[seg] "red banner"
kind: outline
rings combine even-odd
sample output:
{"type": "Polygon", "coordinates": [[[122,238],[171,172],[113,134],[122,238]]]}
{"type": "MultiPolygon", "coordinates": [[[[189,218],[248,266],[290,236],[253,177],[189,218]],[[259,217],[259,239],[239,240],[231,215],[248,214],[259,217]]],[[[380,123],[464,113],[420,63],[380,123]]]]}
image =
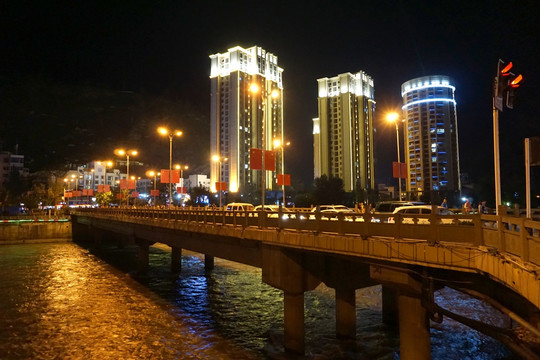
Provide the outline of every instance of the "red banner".
{"type": "Polygon", "coordinates": [[[87,189],[87,196],[94,196],[94,190],[92,189],[87,189]]]}
{"type": "Polygon", "coordinates": [[[401,178],[403,179],[406,179],[407,175],[407,170],[406,163],[402,163],[394,162],[392,163],[393,177],[394,178],[399,178],[401,174],[401,178]],[[401,171],[400,173],[400,169],[401,167],[401,171]]]}
{"type": "MultiPolygon", "coordinates": [[[[161,172],[161,183],[169,183],[169,170],[165,169],[162,169],[161,172]]],[[[180,175],[180,170],[172,170],[172,183],[179,183],[180,175]]]]}
{"type": "Polygon", "coordinates": [[[277,174],[277,185],[281,185],[290,186],[290,174],[277,174]]]}
{"type": "Polygon", "coordinates": [[[111,190],[110,189],[110,185],[104,185],[104,192],[110,192],[111,190]]]}
{"type": "Polygon", "coordinates": [[[104,191],[104,186],[102,185],[98,185],[97,188],[97,192],[99,193],[103,193],[104,191]]]}
{"type": "Polygon", "coordinates": [[[64,198],[65,196],[65,198],[69,198],[73,197],[73,196],[72,192],[65,192],[64,198]]]}
{"type": "Polygon", "coordinates": [[[185,187],[177,187],[177,193],[186,194],[187,192],[187,188],[185,187]]]}
{"type": "Polygon", "coordinates": [[[267,150],[264,152],[265,156],[265,161],[264,166],[266,171],[275,171],[276,169],[276,152],[271,150],[267,150]]]}
{"type": "Polygon", "coordinates": [[[216,191],[227,191],[227,183],[225,182],[217,182],[215,183],[216,191]]]}
{"type": "Polygon", "coordinates": [[[127,189],[127,179],[120,179],[120,189],[123,190],[127,189]]]}
{"type": "Polygon", "coordinates": [[[129,180],[128,183],[128,189],[131,190],[135,190],[136,188],[136,180],[129,180]]]}
{"type": "Polygon", "coordinates": [[[134,198],[138,198],[139,197],[139,193],[135,191],[131,192],[130,196],[134,198]]]}
{"type": "Polygon", "coordinates": [[[150,190],[150,195],[153,196],[159,196],[159,190],[155,189],[157,190],[150,190]]]}
{"type": "Polygon", "coordinates": [[[75,197],[79,197],[82,196],[82,191],[72,191],[72,195],[75,197]]]}
{"type": "Polygon", "coordinates": [[[261,170],[262,168],[262,150],[257,148],[250,148],[250,169],[253,170],[261,170]]]}
{"type": "Polygon", "coordinates": [[[88,189],[83,189],[82,192],[82,196],[88,196],[88,189]]]}
{"type": "Polygon", "coordinates": [[[118,193],[120,194],[117,194],[116,198],[117,196],[117,199],[122,199],[123,198],[123,194],[122,193],[118,193]]]}

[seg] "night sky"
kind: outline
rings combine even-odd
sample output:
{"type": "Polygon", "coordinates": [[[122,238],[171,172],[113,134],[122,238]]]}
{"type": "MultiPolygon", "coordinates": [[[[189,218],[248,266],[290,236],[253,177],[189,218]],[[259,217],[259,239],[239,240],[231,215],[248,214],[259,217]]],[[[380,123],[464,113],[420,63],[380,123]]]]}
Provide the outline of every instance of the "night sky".
{"type": "Polygon", "coordinates": [[[362,70],[374,79],[377,107],[376,164],[377,183],[389,182],[391,161],[395,160],[395,131],[383,121],[386,112],[401,109],[400,85],[406,81],[423,75],[448,75],[455,80],[462,173],[468,172],[473,179],[493,171],[491,84],[499,58],[514,62],[514,70],[525,77],[515,109],[501,113],[501,164],[503,171],[523,173],[523,138],[540,134],[540,112],[537,105],[540,79],[540,1],[349,1],[264,2],[244,1],[41,1],[7,0],[0,5],[1,57],[0,77],[12,74],[41,74],[66,83],[89,83],[117,90],[145,91],[157,94],[171,93],[190,102],[204,113],[209,114],[209,55],[237,45],[244,47],[258,45],[278,56],[278,63],[284,70],[286,136],[293,144],[287,156],[287,164],[293,175],[309,181],[312,171],[312,118],[317,116],[317,78],[362,70]]]}

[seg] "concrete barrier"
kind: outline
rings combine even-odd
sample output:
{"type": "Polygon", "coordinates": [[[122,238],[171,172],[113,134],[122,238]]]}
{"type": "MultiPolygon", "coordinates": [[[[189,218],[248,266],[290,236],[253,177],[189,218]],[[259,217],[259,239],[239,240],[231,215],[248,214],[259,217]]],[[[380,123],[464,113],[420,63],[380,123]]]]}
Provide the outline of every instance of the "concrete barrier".
{"type": "Polygon", "coordinates": [[[71,241],[72,237],[72,225],[70,219],[38,219],[16,220],[4,220],[0,219],[0,245],[5,244],[37,243],[42,242],[48,242],[71,241]]]}

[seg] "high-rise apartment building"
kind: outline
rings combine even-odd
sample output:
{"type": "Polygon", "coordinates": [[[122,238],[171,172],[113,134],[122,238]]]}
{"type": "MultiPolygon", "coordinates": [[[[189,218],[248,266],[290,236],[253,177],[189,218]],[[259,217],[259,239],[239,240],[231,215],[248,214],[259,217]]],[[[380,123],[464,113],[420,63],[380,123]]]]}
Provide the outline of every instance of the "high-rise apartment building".
{"type": "Polygon", "coordinates": [[[426,76],[410,80],[402,84],[401,90],[403,101],[403,113],[405,124],[405,160],[408,168],[407,181],[407,192],[414,197],[428,196],[434,201],[439,199],[433,197],[433,193],[437,193],[441,196],[450,196],[450,192],[459,192],[461,188],[460,177],[456,104],[454,95],[455,87],[448,76],[426,76]]]}
{"type": "Polygon", "coordinates": [[[373,190],[375,185],[374,170],[373,123],[375,108],[373,80],[365,72],[361,71],[355,74],[347,73],[341,74],[331,78],[324,78],[318,79],[318,109],[319,117],[313,120],[314,152],[314,178],[324,175],[342,178],[345,191],[366,190],[373,190]]]}
{"type": "MultiPolygon", "coordinates": [[[[229,191],[234,192],[247,190],[247,186],[251,185],[258,189],[261,185],[261,170],[250,170],[250,148],[272,149],[273,140],[277,138],[283,142],[283,90],[282,75],[283,69],[278,66],[278,57],[257,46],[248,48],[234,47],[223,53],[210,55],[211,65],[211,156],[218,156],[223,160],[213,162],[211,168],[211,188],[214,192],[218,181],[227,182],[229,191]]],[[[266,189],[271,188],[275,174],[265,170],[265,179],[266,189]]],[[[278,160],[277,173],[281,171],[281,164],[278,160]]]]}

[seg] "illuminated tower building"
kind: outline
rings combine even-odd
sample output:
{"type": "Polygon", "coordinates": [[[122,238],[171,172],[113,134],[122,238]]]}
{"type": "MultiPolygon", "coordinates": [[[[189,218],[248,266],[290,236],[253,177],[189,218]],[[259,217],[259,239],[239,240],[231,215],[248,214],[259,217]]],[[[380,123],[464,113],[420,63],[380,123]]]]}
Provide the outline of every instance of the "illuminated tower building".
{"type": "Polygon", "coordinates": [[[444,196],[452,196],[451,193],[459,193],[461,188],[460,177],[456,104],[454,96],[455,87],[448,76],[426,76],[410,80],[402,84],[401,90],[403,101],[403,114],[405,121],[405,160],[408,168],[407,181],[407,191],[413,198],[422,197],[426,200],[437,201],[444,196]],[[434,193],[441,195],[434,198],[434,193]]]}
{"type": "Polygon", "coordinates": [[[375,109],[373,79],[365,73],[361,71],[355,74],[346,73],[330,78],[324,78],[318,79],[318,111],[319,117],[313,120],[314,152],[314,175],[316,179],[324,175],[338,177],[343,180],[345,191],[363,191],[374,189],[374,180],[373,121],[375,109]]]}
{"type": "MultiPolygon", "coordinates": [[[[211,65],[210,77],[211,81],[211,154],[219,156],[226,161],[211,163],[211,189],[215,192],[215,183],[220,180],[228,184],[228,190],[232,192],[246,191],[250,184],[257,188],[261,187],[261,170],[250,170],[250,148],[272,149],[273,140],[277,138],[283,142],[283,92],[282,75],[283,69],[278,66],[278,57],[257,46],[244,49],[238,46],[228,50],[228,52],[210,55],[211,65]]],[[[265,170],[266,188],[271,188],[274,173],[265,170]]],[[[278,160],[276,166],[279,174],[281,165],[278,160]]]]}

